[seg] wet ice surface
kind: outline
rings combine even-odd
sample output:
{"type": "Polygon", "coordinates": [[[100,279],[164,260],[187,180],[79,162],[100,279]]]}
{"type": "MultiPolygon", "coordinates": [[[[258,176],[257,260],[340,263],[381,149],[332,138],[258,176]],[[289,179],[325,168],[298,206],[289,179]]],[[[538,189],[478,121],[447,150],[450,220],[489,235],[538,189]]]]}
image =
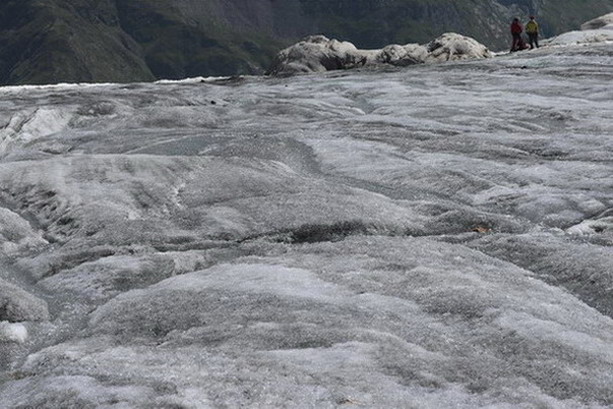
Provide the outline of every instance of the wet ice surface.
{"type": "Polygon", "coordinates": [[[251,78],[210,83],[195,82],[119,85],[0,88],[0,352],[2,406],[16,408],[368,407],[373,408],[613,408],[613,45],[539,50],[490,60],[378,71],[341,72],[284,79],[251,78]]]}

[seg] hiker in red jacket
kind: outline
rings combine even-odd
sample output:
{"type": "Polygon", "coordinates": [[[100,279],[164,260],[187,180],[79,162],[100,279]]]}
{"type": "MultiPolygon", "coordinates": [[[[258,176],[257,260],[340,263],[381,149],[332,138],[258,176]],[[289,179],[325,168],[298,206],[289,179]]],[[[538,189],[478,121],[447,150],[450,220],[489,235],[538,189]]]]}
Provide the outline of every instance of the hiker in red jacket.
{"type": "Polygon", "coordinates": [[[521,35],[523,31],[523,27],[518,18],[514,18],[511,27],[511,32],[513,40],[511,50],[511,52],[516,51],[523,49],[523,41],[521,35]]]}

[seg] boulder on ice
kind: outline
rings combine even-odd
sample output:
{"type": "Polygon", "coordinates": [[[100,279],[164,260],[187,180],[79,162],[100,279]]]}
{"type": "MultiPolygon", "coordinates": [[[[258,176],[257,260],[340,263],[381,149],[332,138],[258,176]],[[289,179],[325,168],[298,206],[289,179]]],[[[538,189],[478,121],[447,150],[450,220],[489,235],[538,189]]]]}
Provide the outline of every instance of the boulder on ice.
{"type": "Polygon", "coordinates": [[[493,55],[486,46],[478,42],[472,38],[455,33],[446,33],[431,42],[427,45],[428,54],[426,60],[428,62],[439,62],[456,60],[489,58],[493,55]]]}
{"type": "Polygon", "coordinates": [[[488,58],[492,56],[489,50],[482,44],[471,38],[454,33],[446,33],[424,46],[419,44],[389,45],[382,49],[368,50],[362,50],[355,47],[352,43],[329,39],[322,35],[310,36],[295,44],[281,51],[277,56],[268,73],[272,75],[290,75],[300,73],[321,72],[333,70],[348,69],[370,65],[376,65],[387,64],[397,66],[405,66],[430,62],[436,62],[476,58],[488,58]]]}
{"type": "Polygon", "coordinates": [[[320,72],[334,70],[351,68],[365,65],[368,59],[367,54],[357,49],[352,43],[339,41],[335,39],[331,40],[322,35],[316,35],[307,37],[298,43],[283,50],[278,54],[269,72],[274,75],[285,74],[291,74],[311,72],[320,72]]]}
{"type": "Polygon", "coordinates": [[[425,62],[428,55],[428,50],[423,46],[416,44],[408,44],[403,46],[399,45],[389,45],[380,50],[376,51],[376,62],[384,64],[389,64],[397,66],[406,66],[425,62]]]}

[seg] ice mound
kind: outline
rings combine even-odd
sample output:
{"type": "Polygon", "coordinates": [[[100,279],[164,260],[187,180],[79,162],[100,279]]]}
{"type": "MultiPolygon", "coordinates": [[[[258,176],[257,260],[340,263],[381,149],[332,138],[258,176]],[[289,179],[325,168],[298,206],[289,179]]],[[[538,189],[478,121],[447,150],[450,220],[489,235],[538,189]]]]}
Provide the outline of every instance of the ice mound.
{"type": "Polygon", "coordinates": [[[436,62],[474,58],[488,58],[492,56],[489,49],[472,38],[453,33],[446,33],[424,46],[417,44],[395,45],[389,45],[382,49],[368,50],[357,49],[352,43],[329,39],[323,35],[309,36],[300,42],[281,51],[270,69],[268,74],[277,75],[288,75],[300,73],[319,72],[352,68],[370,65],[388,64],[398,66],[404,66],[429,62],[436,62]]]}
{"type": "Polygon", "coordinates": [[[12,150],[23,141],[32,141],[63,130],[67,127],[73,115],[70,110],[41,108],[37,108],[12,114],[10,110],[0,113],[0,156],[4,156],[12,150]]]}
{"type": "Polygon", "coordinates": [[[9,209],[0,207],[0,249],[10,256],[16,255],[23,250],[34,249],[46,244],[46,240],[43,239],[41,233],[32,228],[31,224],[18,214],[9,209]]]}
{"type": "Polygon", "coordinates": [[[585,23],[581,25],[581,30],[587,31],[588,30],[600,29],[608,25],[613,25],[613,12],[605,15],[598,17],[585,23]]]}
{"type": "Polygon", "coordinates": [[[561,34],[550,41],[548,45],[560,46],[565,45],[587,44],[596,43],[603,43],[613,41],[613,12],[589,21],[581,25],[581,31],[573,31],[561,34]]]}
{"type": "Polygon", "coordinates": [[[613,211],[610,210],[605,212],[597,217],[591,219],[583,220],[581,223],[574,225],[567,229],[568,233],[580,235],[601,234],[613,234],[613,211]]]}
{"type": "Polygon", "coordinates": [[[613,25],[609,25],[600,29],[583,31],[574,31],[565,33],[552,39],[548,44],[554,46],[576,45],[580,44],[601,43],[613,41],[613,25]]]}
{"type": "Polygon", "coordinates": [[[354,401],[371,408],[403,407],[403,402],[419,402],[423,408],[450,407],[455,400],[463,402],[460,408],[529,407],[546,400],[555,408],[589,408],[592,395],[610,399],[610,379],[606,375],[613,357],[609,348],[613,323],[563,290],[545,285],[528,271],[467,248],[424,238],[353,237],[341,242],[323,242],[289,248],[282,244],[273,245],[278,251],[262,256],[249,256],[184,275],[172,277],[151,286],[122,293],[90,314],[87,335],[31,353],[21,370],[41,375],[13,383],[6,396],[12,404],[27,389],[28,402],[64,401],[69,390],[82,406],[100,404],[115,399],[132,408],[136,402],[169,403],[185,406],[283,407],[299,399],[302,407],[313,407],[309,403],[320,402],[319,407],[334,407],[354,401]],[[52,386],[64,373],[89,380],[82,385],[52,386]],[[131,387],[132,394],[122,393],[123,385],[131,387]],[[199,406],[191,398],[207,403],[199,406]],[[565,391],[556,390],[561,382],[565,391]]]}
{"type": "Polygon", "coordinates": [[[0,321],[18,322],[21,321],[41,321],[49,319],[49,315],[46,302],[36,297],[13,284],[9,283],[4,280],[0,279],[0,321]]]}

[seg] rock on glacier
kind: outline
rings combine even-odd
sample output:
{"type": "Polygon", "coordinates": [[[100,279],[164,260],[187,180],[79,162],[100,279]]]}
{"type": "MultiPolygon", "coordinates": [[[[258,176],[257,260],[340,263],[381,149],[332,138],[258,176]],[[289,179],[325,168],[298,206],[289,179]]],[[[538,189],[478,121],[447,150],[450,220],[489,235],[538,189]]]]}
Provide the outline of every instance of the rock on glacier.
{"type": "Polygon", "coordinates": [[[323,35],[309,36],[300,42],[281,51],[278,55],[268,73],[274,75],[288,75],[300,73],[317,72],[354,68],[369,65],[388,64],[398,66],[404,66],[425,63],[469,59],[488,58],[492,56],[489,50],[482,44],[471,38],[454,33],[445,33],[425,46],[417,44],[395,45],[388,45],[382,49],[368,50],[362,50],[355,47],[352,43],[329,39],[323,35]]]}
{"type": "Polygon", "coordinates": [[[430,42],[427,46],[428,53],[425,62],[437,62],[459,60],[489,58],[493,56],[487,47],[472,38],[455,33],[445,33],[436,39],[430,42]]]}

